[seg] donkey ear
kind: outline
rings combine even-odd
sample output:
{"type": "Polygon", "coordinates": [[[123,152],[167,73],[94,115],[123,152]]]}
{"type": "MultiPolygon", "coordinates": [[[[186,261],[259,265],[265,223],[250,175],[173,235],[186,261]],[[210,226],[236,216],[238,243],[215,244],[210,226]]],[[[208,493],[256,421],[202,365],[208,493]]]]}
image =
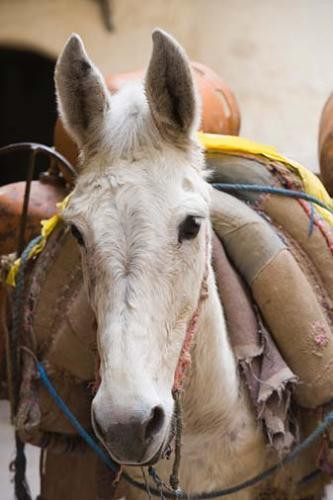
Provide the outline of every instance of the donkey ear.
{"type": "Polygon", "coordinates": [[[67,42],[62,53],[59,57],[56,65],[55,74],[55,82],[59,113],[67,130],[72,136],[79,146],[83,146],[96,140],[102,129],[103,120],[110,106],[110,98],[102,76],[98,69],[93,65],[85,51],[83,43],[79,35],[73,34],[67,42]]]}
{"type": "Polygon", "coordinates": [[[146,76],[145,85],[145,89],[148,102],[154,121],[161,134],[169,139],[173,139],[179,134],[183,134],[187,136],[198,126],[199,116],[199,109],[191,70],[187,56],[181,46],[169,35],[161,30],[157,29],[153,33],[152,37],[153,41],[153,50],[146,76]]]}

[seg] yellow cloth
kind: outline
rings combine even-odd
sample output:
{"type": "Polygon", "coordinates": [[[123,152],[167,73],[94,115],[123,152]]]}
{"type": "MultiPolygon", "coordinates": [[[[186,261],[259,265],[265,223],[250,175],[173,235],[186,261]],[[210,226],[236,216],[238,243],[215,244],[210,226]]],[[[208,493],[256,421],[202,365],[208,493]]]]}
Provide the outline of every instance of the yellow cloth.
{"type": "MultiPolygon", "coordinates": [[[[310,171],[298,163],[288,159],[279,154],[273,147],[262,145],[250,140],[236,136],[232,136],[212,134],[207,134],[202,132],[198,132],[198,137],[203,147],[207,153],[223,153],[234,154],[241,153],[257,155],[261,155],[269,159],[283,163],[301,179],[305,192],[317,198],[333,210],[333,201],[318,178],[310,171]]],[[[46,243],[47,239],[60,219],[60,215],[55,215],[49,219],[41,221],[42,229],[41,234],[43,239],[36,245],[32,249],[29,255],[29,259],[34,257],[42,251],[46,243]]],[[[20,264],[20,259],[17,259],[12,266],[8,274],[6,281],[9,285],[15,286],[15,280],[20,264]]],[[[333,227],[333,215],[323,208],[316,206],[316,209],[327,222],[333,227]]],[[[66,207],[70,195],[57,205],[61,211],[66,207]]]]}
{"type": "MultiPolygon", "coordinates": [[[[301,179],[304,188],[304,192],[317,198],[333,210],[333,201],[319,179],[312,172],[293,160],[288,159],[277,152],[274,147],[262,145],[250,140],[237,136],[233,136],[210,134],[199,132],[198,135],[200,141],[205,150],[209,153],[223,153],[234,154],[241,153],[257,155],[261,155],[272,160],[281,162],[301,179]]],[[[316,206],[315,208],[328,223],[333,227],[333,215],[328,211],[323,208],[316,206]]]]}
{"type": "MultiPolygon", "coordinates": [[[[33,258],[41,252],[45,246],[48,237],[51,233],[57,224],[60,218],[60,216],[56,214],[49,219],[41,221],[42,228],[41,233],[42,238],[40,242],[35,245],[31,250],[29,254],[28,259],[33,258]]],[[[17,258],[11,267],[9,272],[7,276],[6,282],[8,285],[15,286],[16,284],[16,276],[18,272],[21,262],[21,258],[17,258]]]]}
{"type": "MultiPolygon", "coordinates": [[[[42,238],[40,242],[35,245],[31,250],[29,254],[28,259],[32,258],[39,254],[44,248],[48,237],[52,232],[61,218],[60,214],[55,214],[50,218],[46,220],[42,220],[41,223],[42,228],[41,233],[42,238]]],[[[6,281],[7,285],[16,286],[16,276],[18,272],[21,263],[21,259],[17,258],[11,267],[7,276],[6,281]]],[[[69,196],[67,196],[64,200],[57,205],[61,212],[65,208],[68,202],[69,196]]]]}

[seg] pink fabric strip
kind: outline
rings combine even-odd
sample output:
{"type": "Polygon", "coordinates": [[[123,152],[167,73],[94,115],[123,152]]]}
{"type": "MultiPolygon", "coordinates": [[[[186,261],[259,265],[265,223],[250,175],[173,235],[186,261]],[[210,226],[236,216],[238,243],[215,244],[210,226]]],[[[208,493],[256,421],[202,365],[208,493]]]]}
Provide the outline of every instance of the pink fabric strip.
{"type": "Polygon", "coordinates": [[[208,231],[206,237],[206,260],[205,269],[201,286],[197,307],[190,320],[187,328],[186,333],[175,372],[172,392],[181,390],[186,370],[191,363],[191,354],[190,352],[193,342],[201,312],[203,303],[208,297],[208,285],[207,281],[208,275],[208,231]]]}

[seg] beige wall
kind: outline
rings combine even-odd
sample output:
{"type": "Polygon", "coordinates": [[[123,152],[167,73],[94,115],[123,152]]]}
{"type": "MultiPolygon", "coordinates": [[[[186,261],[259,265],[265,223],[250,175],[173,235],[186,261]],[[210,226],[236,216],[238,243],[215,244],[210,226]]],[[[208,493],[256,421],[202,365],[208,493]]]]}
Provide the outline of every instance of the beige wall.
{"type": "Polygon", "coordinates": [[[134,69],[146,64],[151,48],[150,34],[153,27],[160,26],[169,31],[184,45],[192,59],[206,63],[222,75],[235,91],[240,103],[243,121],[242,134],[259,141],[273,144],[312,167],[316,166],[316,140],[319,115],[324,101],[333,87],[333,31],[332,27],[333,5],[330,0],[113,0],[115,32],[109,35],[102,24],[100,8],[96,0],[0,0],[0,44],[21,44],[38,48],[56,56],[70,33],[76,31],[81,34],[92,57],[104,73],[134,69]]]}
{"type": "Polygon", "coordinates": [[[100,4],[95,0],[0,0],[0,43],[11,44],[20,44],[34,48],[36,47],[52,55],[56,56],[63,46],[65,41],[71,32],[78,32],[83,38],[91,56],[104,72],[132,69],[146,64],[151,44],[150,34],[153,27],[162,26],[175,34],[189,49],[192,44],[191,40],[192,36],[189,20],[195,16],[198,4],[203,3],[190,0],[118,0],[113,1],[114,21],[116,29],[111,34],[105,30],[101,16],[100,4]]]}

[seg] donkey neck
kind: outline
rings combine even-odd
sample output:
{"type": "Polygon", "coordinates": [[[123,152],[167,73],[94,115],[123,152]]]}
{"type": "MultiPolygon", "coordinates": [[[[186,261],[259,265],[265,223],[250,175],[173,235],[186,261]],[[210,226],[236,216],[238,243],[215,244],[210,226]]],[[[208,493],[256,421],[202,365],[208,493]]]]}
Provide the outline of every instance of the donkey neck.
{"type": "Polygon", "coordinates": [[[210,265],[208,277],[208,296],[203,306],[197,329],[195,343],[192,354],[192,364],[184,394],[184,410],[187,429],[195,428],[202,422],[204,426],[208,418],[219,426],[222,420],[225,426],[227,420],[233,421],[235,408],[239,403],[239,382],[236,361],[229,342],[223,311],[216,287],[213,270],[210,265]]]}
{"type": "MultiPolygon", "coordinates": [[[[196,334],[196,342],[193,347],[191,371],[188,375],[183,397],[184,429],[182,448],[181,482],[184,489],[190,492],[215,489],[214,487],[230,486],[253,475],[263,468],[263,461],[265,457],[265,445],[261,431],[257,423],[249,401],[247,392],[239,379],[236,361],[229,342],[222,308],[217,292],[213,271],[210,266],[208,280],[208,297],[203,308],[196,334]]],[[[250,492],[242,493],[237,498],[250,498],[250,492]]]]}

